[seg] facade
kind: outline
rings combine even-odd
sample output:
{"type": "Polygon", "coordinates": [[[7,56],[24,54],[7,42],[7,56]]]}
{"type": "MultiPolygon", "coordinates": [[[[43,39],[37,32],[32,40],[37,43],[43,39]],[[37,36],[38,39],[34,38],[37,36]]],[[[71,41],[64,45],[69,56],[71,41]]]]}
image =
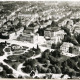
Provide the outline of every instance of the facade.
{"type": "Polygon", "coordinates": [[[63,52],[67,52],[66,53],[68,52],[69,54],[69,47],[73,47],[73,44],[71,43],[65,42],[60,46],[60,50],[63,52]]]}
{"type": "Polygon", "coordinates": [[[58,44],[57,43],[62,41],[64,38],[65,33],[66,34],[63,29],[62,31],[60,28],[54,27],[52,28],[47,28],[44,32],[44,36],[46,40],[51,40],[51,44],[52,43],[58,44]]]}
{"type": "Polygon", "coordinates": [[[38,41],[38,35],[37,34],[33,34],[29,33],[31,34],[22,34],[19,38],[19,40],[23,41],[27,41],[31,43],[34,43],[38,41]]]}
{"type": "Polygon", "coordinates": [[[25,28],[27,29],[24,31],[24,33],[27,32],[25,33],[29,32],[36,33],[38,30],[39,26],[32,27],[34,26],[30,26],[25,28]]]}

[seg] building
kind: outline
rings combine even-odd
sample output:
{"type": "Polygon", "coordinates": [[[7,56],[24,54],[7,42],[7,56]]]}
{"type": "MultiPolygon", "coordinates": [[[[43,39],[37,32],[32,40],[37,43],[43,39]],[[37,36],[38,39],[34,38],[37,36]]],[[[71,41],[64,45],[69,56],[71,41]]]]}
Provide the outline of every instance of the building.
{"type": "Polygon", "coordinates": [[[52,43],[58,44],[57,43],[62,41],[64,38],[65,33],[66,34],[63,29],[62,31],[60,28],[56,27],[50,27],[48,28],[44,31],[44,36],[46,40],[51,40],[51,44],[52,43]]]}
{"type": "Polygon", "coordinates": [[[35,24],[36,23],[32,23],[27,27],[26,25],[26,30],[24,30],[24,33],[27,32],[25,33],[29,32],[36,33],[38,31],[39,25],[35,24]]]}
{"type": "Polygon", "coordinates": [[[30,14],[25,14],[19,13],[18,16],[19,19],[27,18],[33,16],[30,14]]]}
{"type": "Polygon", "coordinates": [[[64,43],[60,46],[60,50],[63,52],[69,53],[69,47],[73,47],[74,45],[72,43],[66,42],[62,42],[64,43]]]}
{"type": "Polygon", "coordinates": [[[18,40],[23,41],[27,41],[31,43],[34,43],[38,41],[38,34],[34,34],[30,33],[28,34],[23,34],[18,37],[18,40]]]}
{"type": "Polygon", "coordinates": [[[49,27],[45,29],[44,34],[44,36],[47,40],[47,38],[51,39],[55,34],[55,32],[59,31],[60,29],[56,27],[49,27]]]}

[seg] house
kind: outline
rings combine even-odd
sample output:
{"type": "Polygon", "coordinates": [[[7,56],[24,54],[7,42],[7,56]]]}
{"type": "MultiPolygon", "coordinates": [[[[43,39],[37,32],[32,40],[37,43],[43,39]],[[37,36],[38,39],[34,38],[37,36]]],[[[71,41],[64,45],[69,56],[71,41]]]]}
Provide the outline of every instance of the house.
{"type": "Polygon", "coordinates": [[[49,27],[45,29],[44,34],[45,39],[50,39],[54,40],[58,38],[60,40],[61,39],[62,40],[63,39],[65,34],[66,34],[63,29],[62,31],[60,28],[56,27],[49,27]]]}
{"type": "Polygon", "coordinates": [[[49,27],[47,28],[46,28],[44,32],[44,36],[46,39],[49,38],[50,38],[50,39],[54,36],[55,32],[59,30],[59,28],[55,27],[49,27]]]}
{"type": "Polygon", "coordinates": [[[31,23],[33,24],[30,24],[27,28],[26,26],[26,30],[23,32],[27,32],[25,33],[29,32],[36,33],[38,30],[39,26],[35,24],[31,23]]]}
{"type": "Polygon", "coordinates": [[[23,41],[27,41],[31,43],[34,43],[38,41],[38,34],[28,33],[30,34],[21,34],[23,35],[19,36],[19,40],[23,41]]]}
{"type": "Polygon", "coordinates": [[[67,52],[66,53],[68,52],[69,54],[69,47],[73,47],[74,45],[72,43],[66,42],[62,42],[64,43],[60,46],[60,50],[63,52],[67,52]]]}

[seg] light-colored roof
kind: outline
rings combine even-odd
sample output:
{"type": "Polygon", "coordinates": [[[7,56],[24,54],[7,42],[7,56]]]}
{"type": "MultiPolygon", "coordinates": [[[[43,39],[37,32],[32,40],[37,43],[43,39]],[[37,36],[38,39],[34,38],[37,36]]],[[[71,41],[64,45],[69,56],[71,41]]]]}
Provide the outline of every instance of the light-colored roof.
{"type": "Polygon", "coordinates": [[[58,31],[61,29],[57,27],[50,27],[45,29],[47,30],[45,31],[54,31],[52,32],[58,31]]]}

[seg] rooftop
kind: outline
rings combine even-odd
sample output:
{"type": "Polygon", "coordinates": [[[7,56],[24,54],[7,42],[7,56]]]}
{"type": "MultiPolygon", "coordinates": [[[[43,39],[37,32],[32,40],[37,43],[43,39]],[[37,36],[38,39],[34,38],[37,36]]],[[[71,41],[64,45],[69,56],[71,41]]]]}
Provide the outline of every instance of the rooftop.
{"type": "Polygon", "coordinates": [[[45,29],[47,30],[45,31],[55,31],[53,32],[58,31],[61,29],[57,27],[50,27],[45,29]]]}

